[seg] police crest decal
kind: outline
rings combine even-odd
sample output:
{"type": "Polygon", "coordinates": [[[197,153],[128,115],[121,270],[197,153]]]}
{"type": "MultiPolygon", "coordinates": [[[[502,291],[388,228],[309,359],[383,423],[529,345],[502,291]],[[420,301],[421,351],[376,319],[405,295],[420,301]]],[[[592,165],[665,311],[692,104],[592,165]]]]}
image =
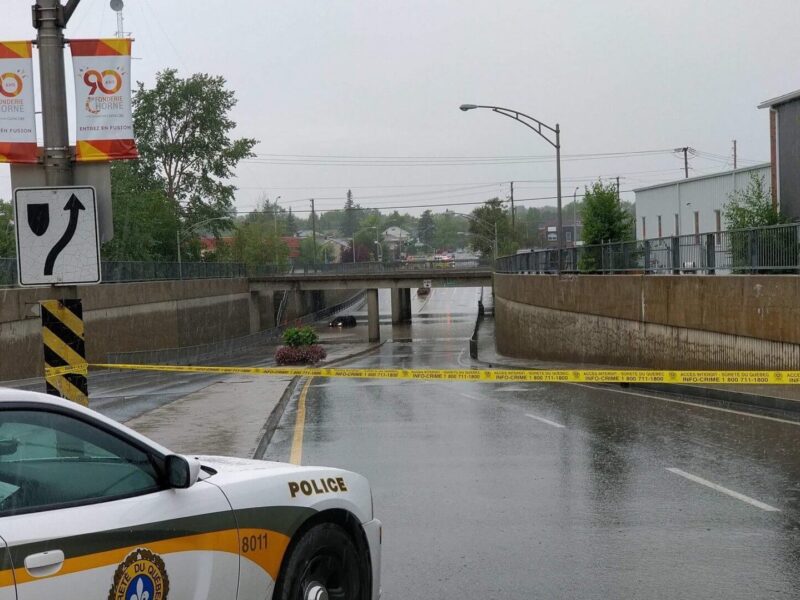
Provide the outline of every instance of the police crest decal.
{"type": "Polygon", "coordinates": [[[162,558],[148,549],[139,548],[129,554],[117,568],[115,572],[113,582],[108,595],[108,600],[167,600],[169,588],[169,581],[165,565],[162,558]]]}

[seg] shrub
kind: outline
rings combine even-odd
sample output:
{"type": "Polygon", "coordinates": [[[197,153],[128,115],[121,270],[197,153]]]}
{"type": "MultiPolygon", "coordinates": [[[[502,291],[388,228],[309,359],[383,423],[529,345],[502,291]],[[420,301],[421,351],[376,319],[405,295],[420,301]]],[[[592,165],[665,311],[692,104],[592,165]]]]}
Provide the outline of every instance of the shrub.
{"type": "Polygon", "coordinates": [[[327,354],[325,350],[321,345],[313,345],[293,346],[282,346],[276,351],[275,360],[278,365],[305,364],[314,364],[326,358],[327,354]]]}
{"type": "Polygon", "coordinates": [[[286,329],[283,334],[284,343],[288,346],[293,347],[307,346],[316,344],[318,340],[318,336],[312,327],[308,326],[298,328],[294,327],[286,329]]]}

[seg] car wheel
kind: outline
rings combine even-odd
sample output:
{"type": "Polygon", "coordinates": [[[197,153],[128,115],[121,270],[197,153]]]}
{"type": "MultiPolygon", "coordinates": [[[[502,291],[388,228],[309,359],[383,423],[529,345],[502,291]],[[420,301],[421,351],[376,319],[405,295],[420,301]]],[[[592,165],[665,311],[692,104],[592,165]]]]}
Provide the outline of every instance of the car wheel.
{"type": "Polygon", "coordinates": [[[281,581],[275,595],[276,600],[362,600],[363,594],[361,587],[361,561],[356,546],[343,528],[331,523],[323,523],[313,527],[304,533],[293,548],[283,571],[281,581]]]}

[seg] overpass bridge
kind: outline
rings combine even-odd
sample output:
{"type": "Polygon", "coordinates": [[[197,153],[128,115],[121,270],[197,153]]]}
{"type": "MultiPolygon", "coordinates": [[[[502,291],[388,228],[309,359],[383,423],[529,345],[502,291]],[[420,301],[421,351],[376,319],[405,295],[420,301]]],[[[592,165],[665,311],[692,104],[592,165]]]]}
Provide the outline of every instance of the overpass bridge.
{"type": "Polygon", "coordinates": [[[449,261],[415,261],[390,263],[368,262],[327,264],[290,272],[248,276],[252,293],[286,290],[300,291],[332,289],[366,289],[368,320],[368,335],[371,343],[380,339],[378,289],[391,289],[392,323],[407,322],[411,320],[411,289],[425,287],[437,288],[448,287],[479,287],[492,285],[493,268],[490,262],[476,259],[449,261]]]}

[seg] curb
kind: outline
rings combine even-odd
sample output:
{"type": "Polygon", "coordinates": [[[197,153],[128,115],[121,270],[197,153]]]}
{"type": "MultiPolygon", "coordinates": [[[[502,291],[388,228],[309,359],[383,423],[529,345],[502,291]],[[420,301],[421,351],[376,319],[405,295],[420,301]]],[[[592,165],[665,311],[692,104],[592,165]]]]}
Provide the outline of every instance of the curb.
{"type": "MultiPolygon", "coordinates": [[[[800,422],[800,402],[782,398],[715,388],[709,388],[690,385],[672,385],[641,383],[619,384],[591,384],[611,389],[622,388],[633,388],[645,391],[657,392],[679,397],[686,397],[703,401],[706,405],[740,410],[754,414],[772,416],[800,422]]],[[[514,365],[507,365],[501,362],[490,362],[479,359],[472,359],[476,362],[490,368],[500,368],[516,370],[524,370],[527,368],[514,365]]],[[[526,367],[532,370],[542,370],[535,367],[526,367]]]]}
{"type": "MultiPolygon", "coordinates": [[[[294,393],[302,377],[296,376],[290,382],[285,389],[278,402],[273,408],[268,417],[259,435],[260,439],[253,456],[254,459],[262,459],[275,432],[282,418],[289,400],[294,393]]],[[[375,351],[384,345],[388,341],[385,341],[354,353],[331,361],[322,361],[319,366],[333,365],[359,357],[375,351]]]]}

